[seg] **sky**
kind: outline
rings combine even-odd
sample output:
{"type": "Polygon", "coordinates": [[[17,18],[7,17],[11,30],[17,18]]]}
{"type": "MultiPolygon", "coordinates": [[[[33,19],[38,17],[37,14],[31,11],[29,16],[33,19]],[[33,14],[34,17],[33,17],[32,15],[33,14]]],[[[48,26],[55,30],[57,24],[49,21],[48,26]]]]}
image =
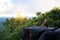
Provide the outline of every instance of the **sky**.
{"type": "Polygon", "coordinates": [[[43,13],[49,10],[50,10],[55,7],[60,7],[60,0],[0,0],[0,17],[16,17],[17,15],[18,14],[22,16],[32,17],[35,16],[36,12],[42,12],[43,13]]]}

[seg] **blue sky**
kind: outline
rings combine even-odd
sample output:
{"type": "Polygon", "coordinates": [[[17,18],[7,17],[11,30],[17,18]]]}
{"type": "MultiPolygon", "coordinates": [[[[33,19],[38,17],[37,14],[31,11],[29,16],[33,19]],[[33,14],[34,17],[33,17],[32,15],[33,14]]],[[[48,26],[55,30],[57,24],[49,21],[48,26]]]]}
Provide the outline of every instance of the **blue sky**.
{"type": "Polygon", "coordinates": [[[16,17],[16,16],[18,13],[21,17],[21,15],[24,16],[28,16],[26,17],[32,16],[30,17],[35,16],[36,12],[40,12],[38,11],[43,12],[45,12],[52,9],[52,8],[56,7],[60,7],[60,0],[0,0],[0,17],[12,17],[10,16],[16,17]]]}

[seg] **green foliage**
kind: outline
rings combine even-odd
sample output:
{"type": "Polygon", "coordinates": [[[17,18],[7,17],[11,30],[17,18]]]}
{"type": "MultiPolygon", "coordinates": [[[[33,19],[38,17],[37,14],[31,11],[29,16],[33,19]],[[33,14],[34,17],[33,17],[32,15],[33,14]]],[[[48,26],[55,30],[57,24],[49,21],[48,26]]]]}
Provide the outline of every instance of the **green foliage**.
{"type": "Polygon", "coordinates": [[[41,12],[36,12],[36,14],[37,16],[41,14],[41,12]]]}

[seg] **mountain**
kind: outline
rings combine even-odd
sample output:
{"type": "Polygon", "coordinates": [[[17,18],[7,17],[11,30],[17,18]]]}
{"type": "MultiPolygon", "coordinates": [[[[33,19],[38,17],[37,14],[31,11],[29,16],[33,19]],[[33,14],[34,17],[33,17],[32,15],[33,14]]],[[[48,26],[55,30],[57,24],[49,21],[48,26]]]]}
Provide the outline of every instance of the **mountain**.
{"type": "Polygon", "coordinates": [[[9,19],[13,17],[0,17],[0,23],[4,22],[6,19],[9,19]]]}
{"type": "Polygon", "coordinates": [[[0,29],[4,28],[4,27],[2,23],[8,18],[11,18],[9,17],[0,17],[0,29]]]}
{"type": "Polygon", "coordinates": [[[4,22],[7,18],[5,17],[0,17],[0,22],[4,22]]]}

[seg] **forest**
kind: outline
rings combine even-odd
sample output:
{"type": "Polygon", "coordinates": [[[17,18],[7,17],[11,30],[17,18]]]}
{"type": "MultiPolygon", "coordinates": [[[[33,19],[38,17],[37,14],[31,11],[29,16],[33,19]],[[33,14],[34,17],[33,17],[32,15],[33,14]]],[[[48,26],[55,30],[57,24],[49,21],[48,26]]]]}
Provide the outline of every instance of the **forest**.
{"type": "Polygon", "coordinates": [[[48,11],[44,13],[40,12],[36,12],[36,16],[31,18],[32,19],[28,19],[27,17],[22,18],[20,17],[13,18],[15,17],[13,17],[9,19],[5,19],[7,20],[2,23],[5,28],[1,30],[0,31],[0,40],[21,40],[21,36],[23,28],[32,26],[32,27],[36,26],[40,26],[43,22],[44,19],[48,19],[49,21],[49,23],[48,23],[50,27],[56,27],[60,28],[60,9],[58,8],[53,8],[53,9],[48,11]]]}

